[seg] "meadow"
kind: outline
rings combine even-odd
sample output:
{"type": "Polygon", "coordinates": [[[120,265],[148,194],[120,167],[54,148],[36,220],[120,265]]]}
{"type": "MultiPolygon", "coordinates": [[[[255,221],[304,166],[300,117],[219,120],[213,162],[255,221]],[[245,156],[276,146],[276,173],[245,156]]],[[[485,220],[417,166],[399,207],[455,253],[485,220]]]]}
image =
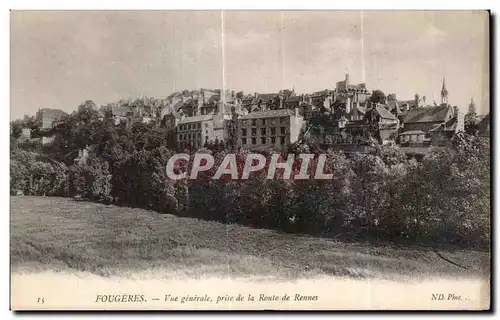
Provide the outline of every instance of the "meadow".
{"type": "Polygon", "coordinates": [[[251,228],[244,226],[157,213],[149,210],[82,201],[69,198],[18,196],[11,196],[11,267],[13,273],[33,273],[46,271],[65,272],[87,272],[99,276],[140,277],[166,279],[224,277],[240,278],[293,279],[329,276],[361,279],[372,278],[393,280],[438,277],[487,277],[489,273],[490,254],[486,251],[467,250],[453,247],[434,249],[429,247],[399,246],[393,244],[351,243],[340,242],[334,239],[281,233],[277,231],[251,228]]]}

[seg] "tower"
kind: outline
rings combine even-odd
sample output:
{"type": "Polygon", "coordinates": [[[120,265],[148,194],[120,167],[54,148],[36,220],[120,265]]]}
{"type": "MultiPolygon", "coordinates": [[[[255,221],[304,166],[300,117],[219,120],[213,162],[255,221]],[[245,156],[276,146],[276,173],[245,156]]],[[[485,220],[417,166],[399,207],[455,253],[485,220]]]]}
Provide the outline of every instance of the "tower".
{"type": "Polygon", "coordinates": [[[443,78],[441,94],[441,104],[448,104],[448,91],[446,87],[445,80],[444,76],[443,78]]]}
{"type": "Polygon", "coordinates": [[[476,114],[476,108],[472,97],[471,100],[471,101],[468,108],[468,114],[473,115],[475,116],[476,114]]]}

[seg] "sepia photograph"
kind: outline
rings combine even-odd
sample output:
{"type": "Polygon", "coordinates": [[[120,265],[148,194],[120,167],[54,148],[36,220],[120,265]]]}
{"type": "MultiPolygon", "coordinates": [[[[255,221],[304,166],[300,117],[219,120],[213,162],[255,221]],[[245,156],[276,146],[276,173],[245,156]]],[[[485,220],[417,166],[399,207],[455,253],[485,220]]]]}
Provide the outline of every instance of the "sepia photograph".
{"type": "Polygon", "coordinates": [[[39,310],[313,310],[334,311],[367,310],[491,310],[492,240],[490,90],[490,11],[484,10],[10,10],[10,118],[10,308],[14,311],[39,310]]]}

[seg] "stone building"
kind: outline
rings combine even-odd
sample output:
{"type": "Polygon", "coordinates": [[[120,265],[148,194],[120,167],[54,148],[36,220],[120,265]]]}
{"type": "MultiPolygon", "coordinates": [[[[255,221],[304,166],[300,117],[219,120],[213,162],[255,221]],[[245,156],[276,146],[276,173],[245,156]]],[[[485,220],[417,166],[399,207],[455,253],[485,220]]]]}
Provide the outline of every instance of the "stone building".
{"type": "Polygon", "coordinates": [[[358,108],[362,108],[366,107],[366,103],[370,95],[364,83],[356,84],[350,84],[350,78],[349,73],[346,73],[344,80],[336,83],[336,87],[333,93],[333,101],[338,102],[345,105],[346,114],[357,113],[358,108]]]}
{"type": "Polygon", "coordinates": [[[239,119],[238,146],[243,148],[247,148],[253,150],[283,150],[289,143],[293,143],[297,141],[303,125],[303,118],[299,113],[299,109],[295,108],[293,111],[288,109],[257,111],[244,115],[239,119]]]}
{"type": "Polygon", "coordinates": [[[35,116],[36,120],[41,122],[42,125],[41,128],[43,130],[51,129],[53,126],[55,121],[60,118],[67,114],[67,113],[59,109],[42,108],[38,110],[35,116]]]}

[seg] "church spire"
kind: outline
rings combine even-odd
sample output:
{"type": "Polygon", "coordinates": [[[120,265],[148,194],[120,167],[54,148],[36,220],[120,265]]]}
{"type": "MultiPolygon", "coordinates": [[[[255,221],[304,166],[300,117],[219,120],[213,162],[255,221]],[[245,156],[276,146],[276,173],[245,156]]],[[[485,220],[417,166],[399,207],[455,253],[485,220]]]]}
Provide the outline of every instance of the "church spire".
{"type": "Polygon", "coordinates": [[[471,96],[471,101],[468,108],[468,114],[475,115],[476,115],[476,109],[475,104],[472,97],[471,96]]]}
{"type": "Polygon", "coordinates": [[[443,78],[441,94],[441,103],[444,104],[448,104],[448,91],[446,87],[445,78],[444,76],[443,78]]]}

